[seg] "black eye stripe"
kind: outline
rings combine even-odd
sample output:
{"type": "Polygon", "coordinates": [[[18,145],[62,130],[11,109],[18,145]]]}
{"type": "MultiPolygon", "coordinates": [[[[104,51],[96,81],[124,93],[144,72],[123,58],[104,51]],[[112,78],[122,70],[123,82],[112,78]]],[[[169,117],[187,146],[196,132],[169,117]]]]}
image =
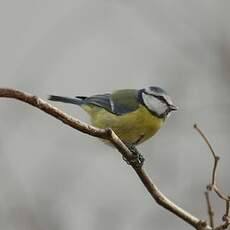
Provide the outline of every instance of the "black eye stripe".
{"type": "Polygon", "coordinates": [[[167,101],[164,96],[160,95],[151,95],[153,96],[160,100],[161,102],[166,104],[169,105],[167,101]]]}
{"type": "Polygon", "coordinates": [[[167,99],[166,99],[164,95],[158,94],[149,93],[145,91],[144,93],[147,95],[154,97],[161,101],[163,103],[167,105],[168,107],[170,104],[167,99]]]}

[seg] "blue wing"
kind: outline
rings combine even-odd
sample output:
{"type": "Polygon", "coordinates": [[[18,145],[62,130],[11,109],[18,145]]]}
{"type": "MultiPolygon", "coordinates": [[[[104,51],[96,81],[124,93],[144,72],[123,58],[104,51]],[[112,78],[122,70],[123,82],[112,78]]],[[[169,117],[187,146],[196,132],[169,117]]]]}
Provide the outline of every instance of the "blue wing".
{"type": "Polygon", "coordinates": [[[76,97],[77,99],[81,99],[83,105],[86,104],[90,104],[95,105],[101,107],[114,114],[119,115],[123,115],[134,111],[139,108],[138,99],[138,91],[136,90],[121,90],[117,91],[112,94],[107,94],[97,95],[89,97],[76,97]]]}

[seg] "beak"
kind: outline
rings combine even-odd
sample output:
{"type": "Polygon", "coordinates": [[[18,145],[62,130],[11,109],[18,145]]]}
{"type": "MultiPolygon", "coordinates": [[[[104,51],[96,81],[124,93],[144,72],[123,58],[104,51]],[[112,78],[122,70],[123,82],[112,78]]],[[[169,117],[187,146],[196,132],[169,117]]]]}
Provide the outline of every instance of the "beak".
{"type": "Polygon", "coordinates": [[[179,109],[178,106],[176,106],[172,104],[170,105],[169,106],[170,111],[175,111],[179,109]]]}

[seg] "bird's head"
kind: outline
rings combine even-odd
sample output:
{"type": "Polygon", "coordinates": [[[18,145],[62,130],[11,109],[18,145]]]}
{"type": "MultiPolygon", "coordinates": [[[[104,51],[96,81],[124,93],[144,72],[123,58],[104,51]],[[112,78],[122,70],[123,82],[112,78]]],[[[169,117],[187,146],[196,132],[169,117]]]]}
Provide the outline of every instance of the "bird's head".
{"type": "Polygon", "coordinates": [[[179,108],[173,104],[171,99],[164,90],[158,87],[152,86],[150,87],[139,90],[139,94],[138,95],[139,99],[144,106],[155,115],[160,118],[167,118],[170,114],[172,111],[176,111],[179,108]]]}

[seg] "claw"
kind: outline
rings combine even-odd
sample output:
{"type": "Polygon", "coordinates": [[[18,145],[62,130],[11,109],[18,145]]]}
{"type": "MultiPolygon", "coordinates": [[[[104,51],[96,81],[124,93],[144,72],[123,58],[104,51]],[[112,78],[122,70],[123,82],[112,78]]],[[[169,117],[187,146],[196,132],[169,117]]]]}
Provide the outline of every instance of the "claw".
{"type": "Polygon", "coordinates": [[[133,159],[129,160],[127,160],[124,156],[123,159],[129,166],[131,164],[136,166],[137,167],[142,167],[144,163],[145,159],[144,158],[134,145],[127,145],[127,146],[129,149],[133,154],[133,159]]]}

